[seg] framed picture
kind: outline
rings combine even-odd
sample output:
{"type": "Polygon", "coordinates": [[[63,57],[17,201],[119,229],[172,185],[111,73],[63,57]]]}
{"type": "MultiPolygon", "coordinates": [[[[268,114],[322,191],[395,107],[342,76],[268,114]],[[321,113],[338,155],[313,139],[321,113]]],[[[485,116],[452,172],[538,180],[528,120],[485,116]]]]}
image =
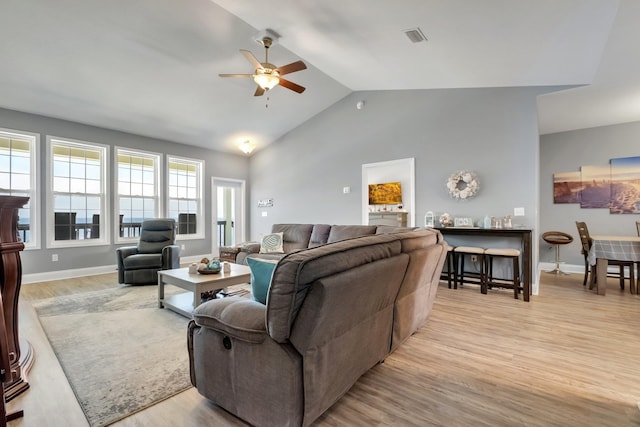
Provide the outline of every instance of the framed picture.
{"type": "Polygon", "coordinates": [[[468,217],[458,217],[454,218],[454,226],[457,227],[473,227],[473,222],[472,218],[468,217]]]}

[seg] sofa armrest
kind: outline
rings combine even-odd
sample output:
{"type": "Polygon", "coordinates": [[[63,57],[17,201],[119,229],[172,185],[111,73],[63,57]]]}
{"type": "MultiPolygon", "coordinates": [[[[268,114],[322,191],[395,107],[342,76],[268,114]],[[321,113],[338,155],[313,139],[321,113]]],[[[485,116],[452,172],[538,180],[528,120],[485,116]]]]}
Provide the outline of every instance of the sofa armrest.
{"type": "Polygon", "coordinates": [[[128,256],[136,254],[138,251],[137,246],[124,246],[116,249],[116,253],[118,258],[118,260],[122,260],[128,256]]]}
{"type": "Polygon", "coordinates": [[[168,245],[163,248],[162,253],[162,264],[164,269],[173,269],[180,268],[180,245],[168,245]]]}
{"type": "Polygon", "coordinates": [[[261,245],[260,242],[245,242],[239,245],[240,249],[241,252],[252,253],[259,253],[261,245]]]}
{"type": "Polygon", "coordinates": [[[124,259],[131,255],[138,253],[137,246],[123,246],[125,247],[120,247],[116,249],[116,253],[118,270],[118,277],[119,283],[125,283],[124,274],[124,259]]]}
{"type": "Polygon", "coordinates": [[[254,343],[260,343],[264,341],[267,336],[266,323],[266,306],[254,300],[244,297],[227,297],[225,298],[211,300],[198,306],[193,313],[193,319],[198,326],[215,330],[221,333],[243,341],[254,343]]]}

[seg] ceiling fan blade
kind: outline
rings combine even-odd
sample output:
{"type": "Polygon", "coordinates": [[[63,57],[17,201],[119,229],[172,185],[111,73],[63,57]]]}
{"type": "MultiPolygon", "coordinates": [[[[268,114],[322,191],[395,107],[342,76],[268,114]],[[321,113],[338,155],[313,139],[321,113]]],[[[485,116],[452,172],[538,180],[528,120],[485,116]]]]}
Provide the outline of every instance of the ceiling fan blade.
{"type": "Polygon", "coordinates": [[[265,92],[265,91],[261,86],[257,85],[256,92],[255,90],[254,96],[262,96],[265,92]]]}
{"type": "Polygon", "coordinates": [[[280,78],[279,81],[279,85],[289,89],[298,93],[301,93],[305,91],[305,87],[303,87],[286,79],[280,78]]]}
{"type": "Polygon", "coordinates": [[[306,64],[302,61],[297,61],[283,66],[276,69],[280,75],[284,75],[287,74],[306,69],[306,64]]]}
{"type": "Polygon", "coordinates": [[[253,54],[253,53],[247,50],[243,50],[241,49],[240,51],[251,64],[257,69],[263,69],[262,65],[253,54]]]}
{"type": "Polygon", "coordinates": [[[219,77],[226,77],[243,78],[252,77],[252,74],[219,74],[219,77]]]}

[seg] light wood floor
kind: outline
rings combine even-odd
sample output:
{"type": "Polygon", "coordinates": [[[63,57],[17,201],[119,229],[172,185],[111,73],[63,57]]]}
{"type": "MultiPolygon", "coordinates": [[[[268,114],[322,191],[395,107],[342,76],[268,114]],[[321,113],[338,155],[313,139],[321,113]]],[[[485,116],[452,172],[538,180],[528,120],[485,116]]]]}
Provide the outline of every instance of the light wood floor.
{"type": "MultiPolygon", "coordinates": [[[[491,291],[482,296],[476,286],[452,291],[441,282],[433,312],[427,324],[382,363],[364,375],[351,390],[316,422],[316,426],[640,426],[640,412],[636,404],[640,399],[640,297],[621,291],[614,280],[609,281],[606,297],[582,288],[582,275],[558,276],[543,273],[540,294],[529,303],[513,299],[511,291],[491,291]]],[[[9,409],[21,408],[26,411],[23,419],[10,422],[8,426],[87,426],[86,421],[28,302],[35,299],[114,286],[115,274],[66,281],[23,285],[21,293],[21,336],[28,339],[35,348],[36,360],[28,379],[32,388],[9,403],[9,409]]],[[[242,422],[204,399],[193,388],[119,422],[115,426],[245,426],[242,422]]],[[[126,375],[115,367],[114,375],[126,375]]],[[[99,325],[77,325],[81,327],[95,327],[99,325]]]]}

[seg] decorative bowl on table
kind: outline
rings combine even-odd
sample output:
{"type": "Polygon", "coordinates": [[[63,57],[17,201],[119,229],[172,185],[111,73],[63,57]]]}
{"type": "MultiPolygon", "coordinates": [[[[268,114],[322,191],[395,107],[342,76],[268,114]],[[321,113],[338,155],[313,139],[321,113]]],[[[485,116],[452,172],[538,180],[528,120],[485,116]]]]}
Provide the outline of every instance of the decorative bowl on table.
{"type": "Polygon", "coordinates": [[[205,264],[206,263],[201,263],[198,268],[198,273],[203,274],[215,274],[220,272],[221,270],[221,264],[219,260],[215,259],[214,259],[205,264]]]}
{"type": "Polygon", "coordinates": [[[215,274],[220,272],[221,270],[220,268],[216,269],[212,269],[206,268],[205,269],[201,269],[197,270],[199,274],[215,274]]]}

